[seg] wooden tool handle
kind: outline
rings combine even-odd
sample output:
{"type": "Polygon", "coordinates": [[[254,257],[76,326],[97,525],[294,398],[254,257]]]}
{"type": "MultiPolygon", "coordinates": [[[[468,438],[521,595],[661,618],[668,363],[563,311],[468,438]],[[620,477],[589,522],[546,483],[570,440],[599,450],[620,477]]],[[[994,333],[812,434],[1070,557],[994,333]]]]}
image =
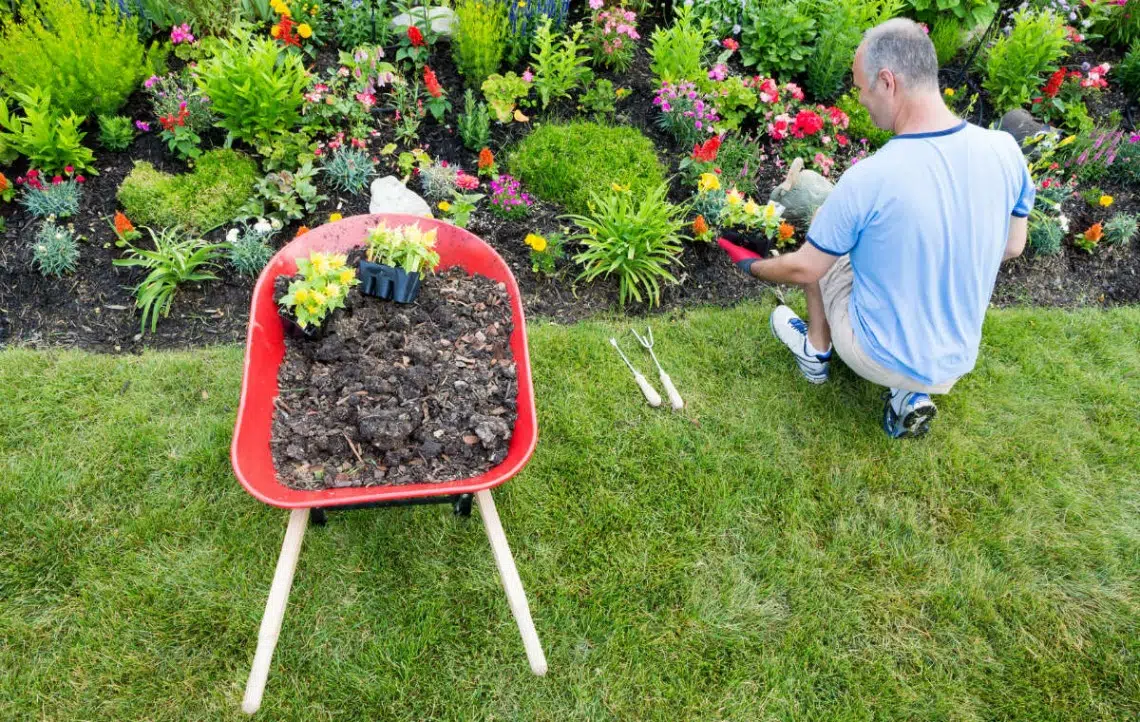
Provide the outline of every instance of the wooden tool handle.
{"type": "Polygon", "coordinates": [[[662,370],[660,372],[660,380],[665,389],[673,410],[680,410],[684,408],[684,403],[667,373],[662,370]]]}
{"type": "Polygon", "coordinates": [[[639,372],[635,372],[635,381],[641,389],[649,404],[654,407],[660,406],[662,402],[661,397],[648,381],[643,374],[639,372]]]}

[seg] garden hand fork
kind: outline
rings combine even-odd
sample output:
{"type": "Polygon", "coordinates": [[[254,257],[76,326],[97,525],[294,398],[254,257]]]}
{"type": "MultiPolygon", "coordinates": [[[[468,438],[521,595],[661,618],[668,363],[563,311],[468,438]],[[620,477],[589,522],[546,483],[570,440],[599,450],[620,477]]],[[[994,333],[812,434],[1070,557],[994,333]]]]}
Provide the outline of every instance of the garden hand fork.
{"type": "Polygon", "coordinates": [[[680,410],[684,407],[684,403],[672,382],[670,377],[661,366],[653,350],[654,342],[651,325],[647,329],[647,337],[642,337],[636,330],[630,329],[635,337],[644,348],[648,350],[659,372],[659,378],[665,389],[669,398],[673,410],[680,410]]]}
{"type": "Polygon", "coordinates": [[[617,342],[616,338],[610,337],[610,343],[618,352],[622,359],[633,373],[635,381],[640,388],[648,402],[653,408],[661,405],[661,397],[646,378],[632,364],[622,351],[617,342]]]}

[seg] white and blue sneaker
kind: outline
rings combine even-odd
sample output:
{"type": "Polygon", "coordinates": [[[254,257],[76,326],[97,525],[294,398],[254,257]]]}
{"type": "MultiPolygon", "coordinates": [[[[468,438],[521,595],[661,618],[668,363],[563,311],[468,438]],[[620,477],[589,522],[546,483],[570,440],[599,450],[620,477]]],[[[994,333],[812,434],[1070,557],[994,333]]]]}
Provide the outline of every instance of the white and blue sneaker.
{"type": "Polygon", "coordinates": [[[892,438],[921,437],[929,431],[930,423],[937,413],[937,408],[928,394],[892,388],[882,394],[885,402],[882,423],[884,431],[892,438]]]}
{"type": "Polygon", "coordinates": [[[770,325],[773,335],[787,346],[795,358],[800,371],[809,382],[815,384],[824,383],[828,378],[830,361],[833,353],[831,348],[821,353],[811,345],[807,335],[808,326],[793,310],[784,305],[779,305],[773,311],[770,317],[770,325]]]}

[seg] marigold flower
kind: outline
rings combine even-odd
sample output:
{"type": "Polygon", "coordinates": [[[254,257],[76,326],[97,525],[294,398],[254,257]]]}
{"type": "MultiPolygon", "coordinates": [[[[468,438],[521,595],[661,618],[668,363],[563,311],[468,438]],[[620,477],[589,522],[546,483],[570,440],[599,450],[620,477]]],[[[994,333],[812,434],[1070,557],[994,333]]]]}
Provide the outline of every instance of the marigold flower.
{"type": "Polygon", "coordinates": [[[548,245],[546,239],[541,235],[530,233],[525,237],[524,242],[527,246],[531,247],[535,252],[541,252],[545,251],[548,245]]]}
{"type": "Polygon", "coordinates": [[[1083,237],[1088,241],[1092,243],[1097,243],[1103,236],[1103,225],[1099,222],[1089,227],[1083,234],[1083,237]]]}
{"type": "Polygon", "coordinates": [[[440,201],[438,204],[439,209],[444,212],[449,212],[451,209],[451,204],[447,201],[440,201]]]}
{"type": "Polygon", "coordinates": [[[943,92],[945,96],[949,97],[953,97],[955,94],[955,90],[952,88],[946,87],[943,92]]]}
{"type": "Polygon", "coordinates": [[[494,157],[489,148],[485,147],[480,151],[478,158],[477,167],[481,170],[491,167],[494,163],[494,157]]]}
{"type": "Polygon", "coordinates": [[[121,236],[127,233],[135,230],[135,229],[132,223],[125,214],[120,211],[116,211],[113,222],[115,231],[117,235],[121,236]]]}
{"type": "Polygon", "coordinates": [[[1103,207],[1108,207],[1112,205],[1115,199],[1110,195],[1101,195],[1099,199],[1099,205],[1103,207]]]}
{"type": "Polygon", "coordinates": [[[335,222],[340,220],[344,217],[341,213],[336,212],[329,214],[329,222],[335,222]]]}
{"type": "Polygon", "coordinates": [[[272,26],[270,33],[272,37],[276,39],[280,37],[281,29],[280,25],[276,24],[272,26]]]}
{"type": "Polygon", "coordinates": [[[720,188],[720,182],[715,173],[702,173],[698,182],[698,189],[703,192],[717,190],[720,188]]]}
{"type": "Polygon", "coordinates": [[[698,215],[692,224],[692,228],[695,235],[699,237],[703,236],[710,230],[703,215],[698,215]]]}
{"type": "Polygon", "coordinates": [[[778,236],[780,240],[786,240],[792,237],[795,230],[794,226],[786,222],[781,222],[778,229],[778,236]]]}
{"type": "Polygon", "coordinates": [[[302,23],[297,27],[297,31],[301,38],[307,39],[312,36],[312,30],[311,26],[306,23],[302,23]]]}
{"type": "Polygon", "coordinates": [[[303,235],[311,230],[307,226],[303,225],[298,228],[298,229],[295,235],[295,238],[303,235]]]}

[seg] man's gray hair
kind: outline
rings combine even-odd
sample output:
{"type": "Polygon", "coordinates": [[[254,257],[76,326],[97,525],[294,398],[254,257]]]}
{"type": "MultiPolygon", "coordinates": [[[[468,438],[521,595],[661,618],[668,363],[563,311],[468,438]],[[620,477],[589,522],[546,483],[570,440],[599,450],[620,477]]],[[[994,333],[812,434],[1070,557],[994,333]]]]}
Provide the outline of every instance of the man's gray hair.
{"type": "Polygon", "coordinates": [[[879,72],[885,68],[900,78],[900,84],[905,92],[916,91],[938,91],[938,68],[936,54],[932,43],[924,30],[915,21],[896,17],[870,29],[865,33],[863,43],[863,66],[869,86],[873,87],[877,82],[879,72]]]}

